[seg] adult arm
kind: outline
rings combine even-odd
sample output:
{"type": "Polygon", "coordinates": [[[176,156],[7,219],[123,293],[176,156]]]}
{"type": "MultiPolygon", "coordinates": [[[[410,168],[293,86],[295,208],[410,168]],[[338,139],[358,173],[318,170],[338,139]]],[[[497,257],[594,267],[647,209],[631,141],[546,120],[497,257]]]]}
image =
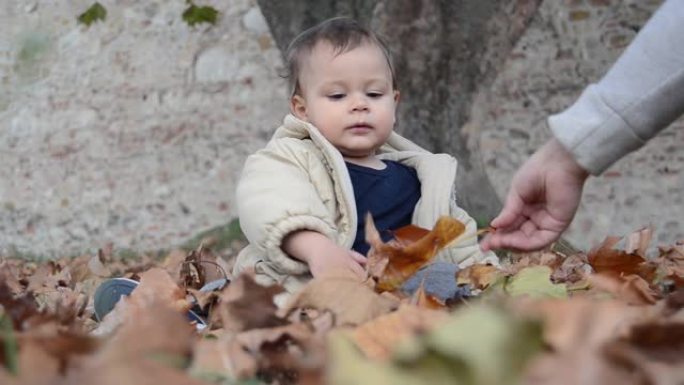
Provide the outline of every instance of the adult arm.
{"type": "Polygon", "coordinates": [[[594,175],[598,175],[623,156],[641,147],[650,139],[684,113],[684,0],[668,0],[659,8],[608,72],[598,83],[588,86],[577,101],[568,109],[549,118],[548,123],[555,137],[574,157],[579,165],[594,175]]]}
{"type": "Polygon", "coordinates": [[[684,40],[684,0],[668,0],[661,6],[606,75],[596,84],[590,85],[570,108],[549,118],[549,125],[555,137],[538,150],[515,174],[502,211],[491,223],[497,230],[485,238],[481,244],[482,249],[505,248],[531,250],[543,248],[555,241],[570,224],[576,212],[588,173],[598,175],[624,155],[639,148],[684,112],[684,40]]]}

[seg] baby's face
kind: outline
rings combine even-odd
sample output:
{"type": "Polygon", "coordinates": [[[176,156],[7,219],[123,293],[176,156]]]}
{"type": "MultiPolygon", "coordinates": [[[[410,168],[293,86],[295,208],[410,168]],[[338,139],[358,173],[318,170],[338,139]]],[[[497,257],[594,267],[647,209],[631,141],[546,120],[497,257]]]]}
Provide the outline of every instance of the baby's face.
{"type": "Polygon", "coordinates": [[[291,106],[293,113],[299,118],[309,122],[318,128],[321,132],[342,154],[346,158],[366,158],[374,156],[375,152],[387,139],[391,133],[395,122],[395,111],[399,96],[399,92],[393,89],[391,71],[384,55],[380,48],[370,43],[364,43],[354,49],[337,55],[330,43],[321,42],[317,44],[309,55],[303,61],[299,77],[300,95],[293,96],[291,106]]]}

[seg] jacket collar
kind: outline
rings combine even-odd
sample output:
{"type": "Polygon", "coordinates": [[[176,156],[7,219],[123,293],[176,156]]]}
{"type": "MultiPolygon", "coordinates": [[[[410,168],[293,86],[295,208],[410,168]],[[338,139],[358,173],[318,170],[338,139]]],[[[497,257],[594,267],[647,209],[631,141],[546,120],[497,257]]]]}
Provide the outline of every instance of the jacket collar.
{"type": "MultiPolygon", "coordinates": [[[[449,207],[454,185],[457,167],[457,161],[451,156],[444,154],[433,154],[393,131],[386,144],[381,147],[378,154],[379,158],[397,161],[415,168],[423,185],[421,189],[420,212],[428,214],[416,217],[416,225],[427,228],[432,228],[439,216],[450,211],[449,207]]],[[[344,197],[341,208],[346,211],[351,223],[357,223],[357,216],[353,190],[347,167],[341,154],[322,134],[315,126],[289,114],[284,118],[283,125],[278,128],[274,134],[272,140],[283,138],[310,139],[320,148],[336,181],[341,187],[344,197]]],[[[353,226],[350,230],[352,233],[348,239],[350,248],[354,239],[356,230],[353,226]]]]}

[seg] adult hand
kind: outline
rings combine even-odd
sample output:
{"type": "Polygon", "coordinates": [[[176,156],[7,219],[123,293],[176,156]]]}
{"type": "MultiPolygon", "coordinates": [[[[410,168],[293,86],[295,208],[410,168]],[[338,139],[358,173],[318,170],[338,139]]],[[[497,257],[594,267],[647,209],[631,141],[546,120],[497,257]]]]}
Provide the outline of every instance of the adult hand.
{"type": "Polygon", "coordinates": [[[502,211],[490,224],[496,229],[484,238],[480,245],[483,250],[502,248],[508,248],[527,251],[540,249],[547,246],[560,237],[561,233],[569,226],[578,208],[584,184],[589,174],[577,163],[573,157],[556,139],[552,139],[533,154],[520,168],[514,176],[502,211]]]}
{"type": "Polygon", "coordinates": [[[346,249],[338,245],[324,235],[317,232],[304,230],[296,232],[287,236],[283,242],[283,250],[290,255],[307,263],[314,278],[318,278],[327,274],[336,275],[343,274],[351,272],[355,276],[362,280],[366,279],[367,274],[362,266],[366,264],[366,258],[358,252],[346,249]]]}

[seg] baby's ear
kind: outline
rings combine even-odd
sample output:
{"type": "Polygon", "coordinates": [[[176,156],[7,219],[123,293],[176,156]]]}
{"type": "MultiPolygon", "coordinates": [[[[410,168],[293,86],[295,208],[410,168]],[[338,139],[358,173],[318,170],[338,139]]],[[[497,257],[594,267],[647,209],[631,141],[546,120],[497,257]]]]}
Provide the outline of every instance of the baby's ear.
{"type": "Polygon", "coordinates": [[[394,100],[395,104],[398,104],[400,99],[400,92],[399,90],[395,90],[393,91],[394,95],[394,100]]]}
{"type": "Polygon", "coordinates": [[[290,110],[294,116],[301,120],[307,121],[306,104],[305,100],[302,96],[294,94],[290,101],[290,110]]]}

